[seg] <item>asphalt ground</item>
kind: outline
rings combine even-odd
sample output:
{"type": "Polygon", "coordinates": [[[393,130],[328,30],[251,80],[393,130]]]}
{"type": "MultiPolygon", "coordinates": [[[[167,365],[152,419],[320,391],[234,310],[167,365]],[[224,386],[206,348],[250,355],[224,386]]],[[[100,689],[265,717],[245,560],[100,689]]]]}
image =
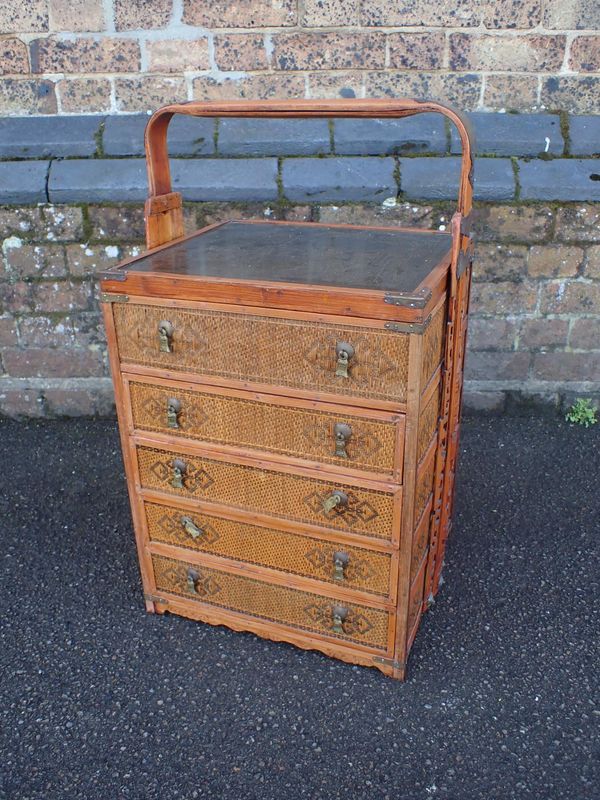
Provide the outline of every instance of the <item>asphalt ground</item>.
{"type": "Polygon", "coordinates": [[[425,616],[410,658],[408,681],[394,682],[375,670],[342,664],[315,653],[171,616],[147,615],[144,609],[115,423],[94,421],[1,422],[0,441],[4,473],[1,506],[0,797],[20,800],[222,798],[276,800],[301,798],[482,800],[524,798],[583,800],[600,798],[599,566],[598,562],[600,431],[570,426],[555,417],[475,417],[464,419],[454,532],[448,551],[444,585],[432,610],[425,616]]]}

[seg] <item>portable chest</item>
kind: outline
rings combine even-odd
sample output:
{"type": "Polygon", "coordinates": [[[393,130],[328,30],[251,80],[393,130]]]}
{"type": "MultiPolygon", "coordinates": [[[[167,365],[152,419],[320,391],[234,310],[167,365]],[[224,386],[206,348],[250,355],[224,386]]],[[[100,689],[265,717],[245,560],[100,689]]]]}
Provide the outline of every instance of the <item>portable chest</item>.
{"type": "Polygon", "coordinates": [[[104,273],[101,292],[125,465],[147,611],[174,613],[314,649],[346,661],[374,667],[401,680],[421,616],[436,593],[451,519],[471,269],[470,213],[472,193],[471,145],[465,122],[457,112],[439,104],[409,100],[194,103],[164,107],[151,118],[146,133],[150,196],[146,204],[147,252],[104,273]],[[441,112],[457,126],[464,147],[458,205],[449,232],[292,222],[235,221],[212,225],[184,238],[181,196],[171,190],[166,144],[167,124],[174,113],[219,117],[400,117],[429,111],[441,112]]]}

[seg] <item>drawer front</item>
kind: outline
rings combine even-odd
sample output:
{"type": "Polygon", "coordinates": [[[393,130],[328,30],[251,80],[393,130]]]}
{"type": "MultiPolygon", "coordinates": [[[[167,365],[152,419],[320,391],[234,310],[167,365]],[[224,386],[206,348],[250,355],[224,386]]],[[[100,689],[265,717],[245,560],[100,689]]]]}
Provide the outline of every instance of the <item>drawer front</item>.
{"type": "Polygon", "coordinates": [[[391,538],[394,519],[394,492],[353,487],[341,481],[328,482],[261,468],[140,446],[137,451],[141,485],[145,488],[158,490],[183,497],[196,498],[237,508],[269,515],[273,517],[307,523],[321,527],[387,539],[391,538]],[[348,503],[326,510],[322,505],[336,489],[345,493],[348,503]]]}
{"type": "Polygon", "coordinates": [[[151,503],[145,503],[145,509],[150,541],[161,542],[311,578],[344,588],[356,589],[387,597],[390,585],[391,555],[299,535],[151,503]]]}
{"type": "Polygon", "coordinates": [[[408,365],[408,335],[378,329],[196,309],[166,308],[127,303],[114,305],[113,310],[121,362],[251,382],[399,402],[405,402],[408,365]],[[348,377],[339,374],[337,345],[345,342],[354,349],[347,366],[348,377]],[[159,328],[162,321],[167,321],[168,337],[159,335],[159,328]]]}
{"type": "Polygon", "coordinates": [[[237,397],[131,381],[129,385],[134,426],[141,431],[161,432],[187,438],[259,450],[315,461],[391,475],[393,471],[398,423],[368,419],[343,413],[334,414],[237,397]],[[336,442],[336,431],[342,436],[341,445],[336,442]],[[335,455],[336,448],[347,455],[335,455]]]}
{"type": "Polygon", "coordinates": [[[340,640],[345,640],[383,651],[387,650],[389,619],[388,611],[340,601],[310,593],[267,583],[262,581],[229,573],[160,556],[154,554],[152,558],[157,589],[189,599],[245,614],[252,617],[286,625],[298,630],[316,633],[340,640]],[[333,618],[336,607],[343,609],[341,625],[333,618]]]}

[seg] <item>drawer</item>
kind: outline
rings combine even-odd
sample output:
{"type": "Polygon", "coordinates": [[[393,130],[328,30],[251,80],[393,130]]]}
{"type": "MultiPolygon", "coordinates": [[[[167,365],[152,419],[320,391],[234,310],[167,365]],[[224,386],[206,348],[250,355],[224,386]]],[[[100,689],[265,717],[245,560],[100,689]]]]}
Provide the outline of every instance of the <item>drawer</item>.
{"type": "Polygon", "coordinates": [[[391,554],[366,549],[281,531],[154,503],[145,502],[145,511],[150,541],[164,543],[314,579],[347,589],[356,589],[388,598],[390,590],[391,554]]]}
{"type": "Polygon", "coordinates": [[[406,400],[409,335],[376,328],[254,315],[195,308],[165,307],[128,302],[113,305],[113,310],[119,354],[122,363],[191,373],[236,381],[270,385],[399,402],[406,400]],[[350,353],[345,369],[342,351],[350,353]]]}
{"type": "Polygon", "coordinates": [[[387,651],[390,623],[390,612],[353,603],[343,602],[315,594],[268,583],[267,582],[153,554],[152,559],[157,590],[232,611],[242,613],[250,617],[282,624],[293,629],[359,644],[381,651],[387,651]]]}
{"type": "Polygon", "coordinates": [[[378,412],[370,412],[380,418],[348,414],[348,408],[322,405],[335,411],[315,410],[313,402],[295,400],[293,406],[286,400],[263,394],[260,401],[249,393],[220,390],[208,387],[201,391],[174,383],[168,385],[129,380],[129,390],[133,425],[139,431],[167,433],[174,436],[249,449],[349,468],[395,476],[399,481],[401,472],[404,417],[378,412]]]}
{"type": "Polygon", "coordinates": [[[300,474],[290,471],[262,468],[245,459],[239,459],[240,463],[233,463],[222,456],[213,455],[209,458],[145,446],[138,446],[137,454],[141,487],[187,498],[193,498],[284,520],[389,540],[394,530],[399,530],[399,521],[401,488],[382,490],[360,487],[335,478],[320,480],[309,477],[307,469],[300,474]],[[343,493],[340,504],[325,509],[324,503],[337,491],[343,493]]]}

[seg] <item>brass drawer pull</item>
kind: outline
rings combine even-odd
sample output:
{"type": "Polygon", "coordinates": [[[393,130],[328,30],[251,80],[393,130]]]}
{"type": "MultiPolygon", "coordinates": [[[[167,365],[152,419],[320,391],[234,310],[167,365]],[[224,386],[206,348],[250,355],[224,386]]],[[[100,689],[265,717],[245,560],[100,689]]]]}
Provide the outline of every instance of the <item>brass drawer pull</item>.
{"type": "Polygon", "coordinates": [[[347,443],[351,436],[352,432],[351,426],[345,423],[336,423],[334,427],[335,447],[335,456],[348,459],[348,455],[346,449],[347,443]]]}
{"type": "Polygon", "coordinates": [[[349,378],[349,363],[355,352],[353,346],[346,342],[341,341],[336,343],[336,355],[337,359],[335,376],[343,378],[349,378]]]}
{"type": "Polygon", "coordinates": [[[342,509],[348,505],[348,498],[346,494],[339,490],[334,490],[323,502],[322,506],[325,513],[330,513],[333,509],[338,508],[342,509]]]}
{"type": "Polygon", "coordinates": [[[181,402],[175,398],[169,398],[167,401],[167,425],[169,428],[178,429],[180,426],[178,417],[181,410],[181,402]]]}
{"type": "Polygon", "coordinates": [[[348,614],[347,608],[340,606],[332,606],[332,618],[333,620],[332,629],[334,633],[343,635],[344,633],[343,624],[348,614]]]}
{"type": "Polygon", "coordinates": [[[172,487],[178,489],[184,489],[184,477],[187,470],[187,465],[182,460],[178,459],[174,459],[172,463],[173,473],[171,483],[172,487]]]}
{"type": "Polygon", "coordinates": [[[196,584],[199,579],[199,573],[191,568],[188,568],[187,573],[187,582],[188,590],[193,593],[197,593],[197,588],[196,584]]]}
{"type": "Polygon", "coordinates": [[[192,537],[195,540],[204,534],[204,531],[196,525],[190,517],[186,516],[182,516],[180,521],[186,533],[192,537]]]}
{"type": "Polygon", "coordinates": [[[342,551],[338,551],[333,554],[334,574],[334,580],[342,582],[346,579],[345,570],[349,563],[350,558],[348,554],[342,551]]]}
{"type": "Polygon", "coordinates": [[[173,352],[172,345],[172,341],[174,330],[173,324],[167,320],[161,320],[158,325],[159,347],[160,352],[164,352],[169,353],[173,352]]]}

